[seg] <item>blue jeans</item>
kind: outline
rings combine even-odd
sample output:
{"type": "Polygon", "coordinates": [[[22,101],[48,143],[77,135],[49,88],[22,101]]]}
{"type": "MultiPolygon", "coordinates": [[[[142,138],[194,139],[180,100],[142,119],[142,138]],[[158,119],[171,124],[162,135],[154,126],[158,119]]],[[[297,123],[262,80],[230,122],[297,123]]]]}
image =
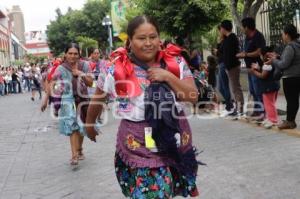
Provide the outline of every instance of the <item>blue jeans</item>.
{"type": "Polygon", "coordinates": [[[4,94],[4,87],[5,89],[4,83],[2,83],[4,84],[0,83],[0,95],[3,96],[4,94]]]}
{"type": "Polygon", "coordinates": [[[8,81],[7,87],[8,89],[8,93],[12,93],[12,89],[13,85],[12,86],[12,81],[8,81]]]}
{"type": "Polygon", "coordinates": [[[231,94],[229,84],[229,80],[227,75],[226,70],[224,63],[220,63],[219,65],[218,80],[218,89],[222,95],[225,101],[225,105],[226,105],[225,109],[228,111],[230,111],[233,107],[233,105],[231,99],[231,94]]]}
{"type": "Polygon", "coordinates": [[[17,87],[18,82],[16,81],[12,81],[12,93],[17,93],[16,87],[17,87]]]}
{"type": "Polygon", "coordinates": [[[25,83],[24,91],[27,87],[28,88],[28,92],[32,91],[31,90],[31,85],[30,81],[28,77],[24,77],[25,83]]]}
{"type": "Polygon", "coordinates": [[[254,75],[248,73],[248,79],[249,91],[250,93],[253,97],[255,111],[254,112],[259,114],[260,113],[264,113],[264,108],[263,103],[262,92],[260,88],[261,88],[261,82],[259,78],[254,75]]]}

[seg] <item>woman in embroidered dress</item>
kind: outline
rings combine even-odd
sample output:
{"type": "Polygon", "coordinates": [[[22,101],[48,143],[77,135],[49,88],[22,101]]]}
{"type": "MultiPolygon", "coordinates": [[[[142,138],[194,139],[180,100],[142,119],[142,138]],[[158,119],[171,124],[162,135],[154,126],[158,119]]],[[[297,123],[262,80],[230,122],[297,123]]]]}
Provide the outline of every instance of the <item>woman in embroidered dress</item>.
{"type": "Polygon", "coordinates": [[[102,59],[100,59],[100,53],[99,49],[94,47],[90,47],[88,50],[89,61],[88,61],[91,73],[93,73],[94,77],[93,87],[92,85],[92,87],[88,89],[89,95],[91,95],[92,96],[95,92],[96,86],[96,82],[98,78],[99,75],[102,75],[106,73],[106,61],[102,59]]]}
{"type": "MultiPolygon", "coordinates": [[[[83,104],[80,105],[80,103],[85,101],[84,99],[88,98],[87,94],[87,86],[90,87],[93,82],[92,76],[88,74],[89,70],[88,63],[79,61],[80,55],[80,51],[78,45],[74,43],[70,43],[65,50],[65,55],[66,59],[64,63],[63,63],[57,67],[48,86],[46,94],[49,95],[51,89],[51,95],[57,99],[59,99],[59,101],[54,102],[54,108],[58,109],[59,126],[59,130],[61,134],[65,135],[70,137],[70,140],[72,156],[70,161],[71,165],[77,165],[79,160],[83,160],[84,158],[82,151],[83,137],[85,135],[85,131],[83,123],[85,118],[80,117],[78,120],[78,107],[82,107],[83,104]]],[[[48,103],[48,96],[46,96],[43,102],[41,109],[43,112],[46,108],[48,103]]]]}
{"type": "MultiPolygon", "coordinates": [[[[92,99],[88,109],[87,118],[87,134],[91,140],[96,141],[97,132],[94,127],[96,118],[103,108],[99,101],[104,103],[107,96],[116,98],[117,112],[122,118],[118,131],[115,158],[115,171],[124,196],[136,199],[145,198],[149,199],[164,198],[171,198],[178,195],[195,197],[199,194],[196,185],[196,177],[198,165],[192,145],[191,129],[185,117],[178,120],[169,115],[170,112],[162,113],[162,119],[156,120],[148,114],[154,110],[146,106],[145,99],[157,103],[149,94],[154,94],[156,90],[162,94],[168,94],[169,88],[172,93],[171,102],[175,95],[177,101],[172,102],[176,105],[179,115],[184,116],[182,102],[196,103],[198,94],[194,82],[193,77],[186,63],[180,54],[181,49],[173,45],[168,45],[165,50],[160,50],[160,42],[158,25],[149,17],[145,16],[137,16],[129,23],[127,32],[129,39],[128,48],[118,48],[112,55],[113,65],[108,68],[106,76],[98,79],[96,92],[92,99]],[[164,138],[160,135],[166,135],[172,131],[172,126],[180,126],[180,131],[173,131],[170,141],[164,142],[169,138],[164,138]],[[169,119],[177,122],[167,124],[169,119]],[[164,132],[161,127],[167,127],[164,132]],[[164,148],[163,143],[169,147],[164,148]],[[164,64],[166,69],[161,68],[164,64]],[[155,125],[160,126],[155,129],[155,125]],[[149,69],[144,67],[148,65],[149,69]]],[[[158,100],[166,102],[171,98],[164,96],[158,100]]]]}

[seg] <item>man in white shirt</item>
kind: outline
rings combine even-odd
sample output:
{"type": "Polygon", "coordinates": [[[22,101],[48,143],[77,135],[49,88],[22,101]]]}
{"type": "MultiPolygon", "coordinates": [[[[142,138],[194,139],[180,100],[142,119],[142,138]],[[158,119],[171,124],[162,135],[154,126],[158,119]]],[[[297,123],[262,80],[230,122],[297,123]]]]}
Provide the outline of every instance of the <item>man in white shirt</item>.
{"type": "Polygon", "coordinates": [[[27,86],[28,89],[28,92],[32,91],[31,90],[31,86],[29,78],[30,77],[31,69],[29,63],[26,63],[25,67],[24,68],[24,77],[25,83],[24,92],[27,86]]]}

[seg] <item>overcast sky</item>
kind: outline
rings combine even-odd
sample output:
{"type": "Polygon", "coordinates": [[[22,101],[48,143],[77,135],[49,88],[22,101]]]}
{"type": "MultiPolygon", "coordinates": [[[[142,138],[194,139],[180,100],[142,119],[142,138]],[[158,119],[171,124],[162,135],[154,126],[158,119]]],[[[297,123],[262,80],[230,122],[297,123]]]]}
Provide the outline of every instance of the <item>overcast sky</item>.
{"type": "Polygon", "coordinates": [[[50,23],[50,20],[54,20],[56,16],[55,10],[59,7],[62,11],[62,13],[65,13],[70,6],[73,9],[81,9],[86,1],[87,0],[0,0],[0,3],[1,7],[5,7],[6,8],[11,9],[13,5],[19,5],[22,11],[24,16],[25,26],[25,30],[26,32],[36,30],[40,30],[44,31],[46,30],[46,26],[50,23]]]}

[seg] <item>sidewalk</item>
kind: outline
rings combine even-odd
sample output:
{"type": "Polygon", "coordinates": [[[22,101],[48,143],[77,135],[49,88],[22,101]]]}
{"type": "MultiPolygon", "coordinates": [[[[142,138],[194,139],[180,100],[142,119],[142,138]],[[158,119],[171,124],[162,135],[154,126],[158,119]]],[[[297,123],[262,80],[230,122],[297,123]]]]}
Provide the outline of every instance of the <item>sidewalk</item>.
{"type": "MultiPolygon", "coordinates": [[[[277,103],[276,105],[278,110],[286,112],[286,100],[284,94],[278,94],[277,103]]],[[[300,109],[299,109],[296,119],[297,127],[297,131],[299,131],[299,136],[300,134],[300,109]]],[[[282,115],[279,115],[280,119],[282,120],[286,120],[286,114],[282,115]]],[[[244,92],[245,100],[246,102],[247,98],[247,94],[248,93],[244,92]]]]}

